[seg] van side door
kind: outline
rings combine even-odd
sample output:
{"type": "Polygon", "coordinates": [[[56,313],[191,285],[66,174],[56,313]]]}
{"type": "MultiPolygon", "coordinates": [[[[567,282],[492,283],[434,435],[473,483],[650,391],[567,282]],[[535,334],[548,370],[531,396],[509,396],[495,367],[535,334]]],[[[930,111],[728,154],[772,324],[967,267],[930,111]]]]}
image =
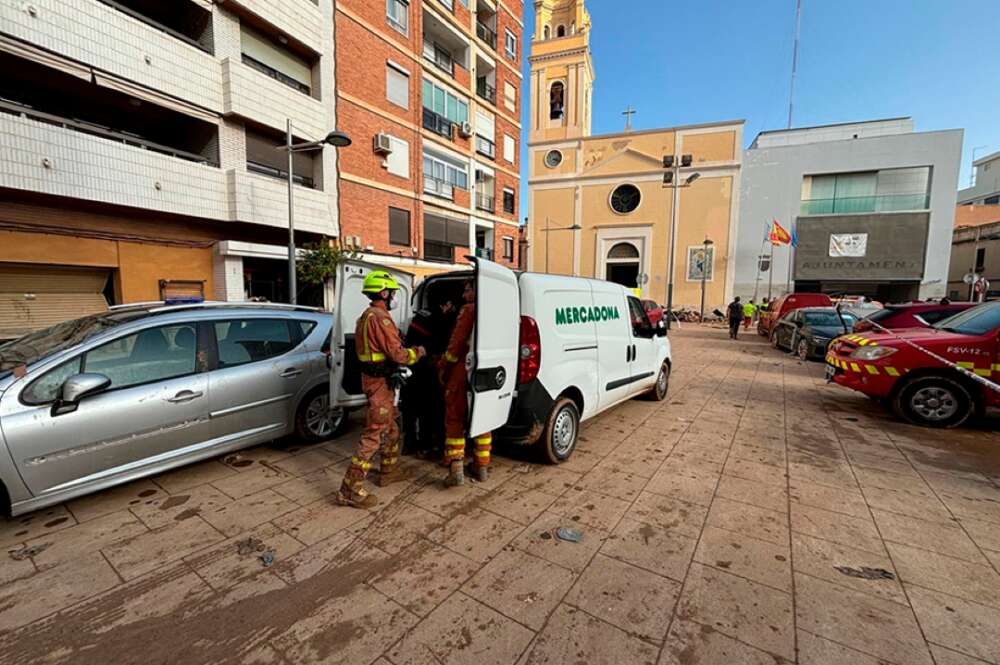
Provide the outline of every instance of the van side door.
{"type": "Polygon", "coordinates": [[[520,317],[520,294],[517,276],[512,271],[491,261],[469,258],[475,264],[476,296],[476,321],[473,336],[469,385],[472,397],[469,412],[469,436],[474,437],[493,431],[507,423],[512,408],[518,369],[520,317]]]}
{"type": "Polygon", "coordinates": [[[354,336],[357,321],[371,302],[361,289],[365,278],[373,270],[384,270],[390,273],[400,286],[391,315],[401,331],[405,330],[411,316],[410,308],[414,283],[411,274],[385,267],[357,261],[346,261],[338,266],[334,297],[335,309],[332,329],[330,381],[331,393],[331,405],[340,407],[365,405],[365,398],[361,388],[360,367],[355,348],[354,336]]]}
{"type": "Polygon", "coordinates": [[[656,331],[638,298],[629,295],[628,299],[631,327],[631,344],[632,348],[630,374],[630,394],[634,395],[645,392],[654,384],[659,367],[658,363],[659,355],[656,331]]]}
{"type": "Polygon", "coordinates": [[[632,345],[630,315],[629,308],[620,286],[611,283],[594,281],[593,286],[593,305],[603,312],[602,321],[597,327],[599,391],[598,409],[603,410],[629,397],[631,391],[630,382],[632,371],[632,345]]]}

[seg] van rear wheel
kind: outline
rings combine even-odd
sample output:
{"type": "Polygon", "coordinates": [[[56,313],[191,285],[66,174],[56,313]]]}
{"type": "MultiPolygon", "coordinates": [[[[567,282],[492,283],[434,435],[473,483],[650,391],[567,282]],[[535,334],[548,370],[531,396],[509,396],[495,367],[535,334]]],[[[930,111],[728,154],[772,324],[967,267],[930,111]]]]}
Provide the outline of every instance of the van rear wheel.
{"type": "Polygon", "coordinates": [[[558,464],[566,461],[575,449],[579,432],[580,418],[579,410],[573,401],[565,397],[560,397],[556,401],[550,414],[542,437],[539,442],[546,459],[553,464],[558,464]]]}

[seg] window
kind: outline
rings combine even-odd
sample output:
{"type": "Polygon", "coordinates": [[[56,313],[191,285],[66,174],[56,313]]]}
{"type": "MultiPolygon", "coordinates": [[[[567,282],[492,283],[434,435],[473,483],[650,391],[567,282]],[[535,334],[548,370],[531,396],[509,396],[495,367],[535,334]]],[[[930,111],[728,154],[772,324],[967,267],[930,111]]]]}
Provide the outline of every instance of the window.
{"type": "Polygon", "coordinates": [[[403,178],[409,178],[409,168],[410,164],[409,151],[409,144],[404,140],[390,136],[391,153],[386,156],[385,162],[388,173],[403,178]]]}
{"type": "Polygon", "coordinates": [[[561,152],[557,150],[550,150],[545,156],[544,160],[545,164],[548,168],[554,168],[558,167],[561,163],[563,159],[561,152]]]}
{"type": "Polygon", "coordinates": [[[423,51],[424,58],[449,75],[454,75],[454,60],[451,52],[445,48],[432,41],[429,37],[425,36],[423,51]]]}
{"type": "Polygon", "coordinates": [[[803,185],[801,213],[805,215],[903,211],[910,210],[927,210],[929,202],[930,167],[909,167],[878,171],[817,175],[804,178],[803,185]]]}
{"type": "Polygon", "coordinates": [[[110,342],[88,352],[84,356],[81,371],[102,374],[111,379],[110,389],[124,388],[196,373],[197,337],[194,324],[182,324],[148,329],[110,342]]]}
{"type": "Polygon", "coordinates": [[[650,322],[646,312],[638,298],[629,296],[628,300],[633,333],[635,337],[650,338],[654,336],[654,328],[650,322]]]}
{"type": "Polygon", "coordinates": [[[260,33],[244,25],[241,25],[241,50],[243,63],[305,94],[311,94],[312,76],[311,63],[283,45],[260,33]]]}
{"type": "Polygon", "coordinates": [[[264,360],[289,352],[295,346],[288,323],[282,319],[247,319],[218,322],[214,324],[218,347],[219,368],[227,368],[264,360]]]}
{"type": "Polygon", "coordinates": [[[559,37],[564,37],[566,33],[565,26],[560,24],[557,28],[556,32],[556,36],[559,37]]]}
{"type": "Polygon", "coordinates": [[[547,39],[546,40],[550,38],[551,34],[550,26],[546,25],[545,25],[543,29],[543,39],[547,39]]]}
{"type": "Polygon", "coordinates": [[[387,23],[402,34],[408,35],[408,0],[386,0],[386,9],[387,23]]]}
{"type": "MultiPolygon", "coordinates": [[[[275,132],[261,132],[247,128],[245,133],[247,170],[258,174],[287,180],[287,154],[283,150],[279,150],[275,147],[284,145],[285,139],[282,134],[275,132]]],[[[293,179],[296,184],[315,189],[314,173],[316,164],[315,160],[320,153],[311,151],[301,151],[293,154],[293,179]]]]}
{"type": "Polygon", "coordinates": [[[948,331],[968,335],[983,335],[1000,326],[1000,303],[993,302],[972,308],[948,318],[933,326],[948,331]]]}
{"type": "Polygon", "coordinates": [[[504,104],[507,109],[512,112],[516,112],[517,108],[517,88],[509,82],[504,82],[504,104]]]}
{"type": "Polygon", "coordinates": [[[470,241],[469,234],[470,230],[468,221],[452,219],[429,214],[424,216],[424,258],[449,262],[454,259],[454,247],[468,247],[470,241]]]}
{"type": "Polygon", "coordinates": [[[996,195],[994,196],[986,197],[983,202],[986,205],[991,205],[1000,204],[1000,195],[996,195]]]}
{"type": "Polygon", "coordinates": [[[550,119],[555,120],[562,120],[564,113],[564,98],[565,88],[562,82],[557,81],[553,83],[550,89],[550,119]]]}
{"type": "Polygon", "coordinates": [[[424,78],[423,85],[423,107],[453,123],[460,124],[468,122],[468,102],[460,98],[444,88],[424,78]]]}
{"type": "Polygon", "coordinates": [[[511,214],[515,214],[515,193],[513,189],[509,188],[504,188],[503,193],[503,206],[504,212],[511,214]]]}
{"type": "Polygon", "coordinates": [[[425,192],[449,198],[453,198],[453,188],[468,190],[468,173],[464,165],[455,160],[433,154],[425,153],[423,157],[423,166],[424,188],[425,192]]]}
{"type": "Polygon", "coordinates": [[[629,184],[625,184],[619,186],[612,192],[610,202],[612,209],[619,214],[629,214],[638,208],[641,201],[641,194],[639,190],[636,186],[629,184]]]}
{"type": "Polygon", "coordinates": [[[62,385],[68,378],[79,373],[81,368],[82,356],[81,356],[64,363],[47,372],[30,384],[21,395],[21,401],[28,405],[40,405],[54,402],[58,397],[62,385]]]}
{"type": "Polygon", "coordinates": [[[386,98],[390,102],[405,109],[409,108],[409,75],[407,71],[389,62],[386,71],[386,98]]]}
{"type": "Polygon", "coordinates": [[[986,248],[977,248],[976,254],[975,267],[975,272],[982,273],[985,269],[985,260],[986,248]]]}
{"type": "Polygon", "coordinates": [[[505,53],[508,58],[514,61],[517,61],[517,51],[518,45],[517,38],[510,30],[505,30],[505,53]]]}
{"type": "Polygon", "coordinates": [[[514,138],[508,135],[504,135],[503,152],[503,156],[504,160],[512,164],[514,164],[516,160],[516,143],[514,138]]]}
{"type": "Polygon", "coordinates": [[[506,237],[506,236],[502,238],[503,257],[505,260],[512,261],[514,260],[514,239],[511,237],[506,237]]]}
{"type": "Polygon", "coordinates": [[[411,244],[410,211],[391,207],[389,209],[389,244],[409,247],[411,244]]]}

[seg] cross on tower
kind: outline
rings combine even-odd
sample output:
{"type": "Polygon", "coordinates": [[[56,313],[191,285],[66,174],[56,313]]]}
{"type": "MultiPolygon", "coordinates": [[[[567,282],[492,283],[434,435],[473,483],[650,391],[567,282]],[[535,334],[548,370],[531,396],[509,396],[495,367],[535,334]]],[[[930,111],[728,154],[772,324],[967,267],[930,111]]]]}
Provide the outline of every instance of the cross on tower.
{"type": "Polygon", "coordinates": [[[636,114],[637,112],[630,104],[622,114],[626,117],[625,124],[625,131],[630,131],[632,128],[632,115],[636,114]]]}

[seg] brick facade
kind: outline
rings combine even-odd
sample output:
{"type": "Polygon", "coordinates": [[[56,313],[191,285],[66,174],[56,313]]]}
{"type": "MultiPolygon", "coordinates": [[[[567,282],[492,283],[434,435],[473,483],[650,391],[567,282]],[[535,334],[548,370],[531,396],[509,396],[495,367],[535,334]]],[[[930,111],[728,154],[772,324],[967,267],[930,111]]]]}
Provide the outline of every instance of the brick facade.
{"type": "MultiPolygon", "coordinates": [[[[469,0],[469,9],[456,0],[451,11],[439,0],[413,1],[407,7],[407,30],[405,35],[388,21],[385,3],[366,0],[339,0],[335,19],[338,108],[338,127],[353,137],[354,145],[340,152],[340,203],[342,236],[358,243],[376,262],[379,255],[402,257],[421,262],[428,261],[424,243],[425,212],[474,225],[486,244],[478,249],[491,251],[497,261],[516,267],[518,250],[520,132],[519,115],[503,108],[503,81],[514,83],[521,104],[520,51],[522,44],[521,1],[496,4],[496,49],[476,35],[476,0],[469,0]],[[451,136],[443,136],[424,127],[424,80],[467,103],[471,135],[463,137],[460,125],[451,124],[451,136]],[[423,157],[426,151],[466,169],[469,189],[454,187],[450,198],[424,192],[423,157]],[[373,139],[381,133],[407,143],[409,155],[406,177],[390,172],[390,156],[375,153],[373,139]],[[475,153],[476,108],[490,112],[495,118],[495,158],[475,153]],[[410,211],[410,247],[391,244],[389,238],[389,206],[410,211]],[[387,100],[387,67],[407,73],[409,79],[407,108],[387,100]],[[449,44],[455,62],[450,73],[424,57],[424,33],[438,42],[449,44]],[[495,198],[495,213],[478,210],[473,192],[477,190],[476,165],[493,174],[493,191],[481,193],[495,198]],[[496,105],[476,94],[479,63],[492,63],[498,85],[496,105]],[[518,59],[513,61],[504,55],[504,30],[510,30],[518,39],[518,59]],[[503,191],[506,186],[515,192],[515,213],[503,210],[503,191]],[[514,259],[503,259],[503,237],[514,238],[514,259]],[[513,163],[504,159],[504,135],[514,138],[513,163]]],[[[441,262],[442,270],[463,262],[471,248],[455,244],[450,263],[441,262]]],[[[433,102],[427,99],[426,106],[433,110],[433,102]]],[[[391,160],[399,169],[397,157],[391,160]]]]}

